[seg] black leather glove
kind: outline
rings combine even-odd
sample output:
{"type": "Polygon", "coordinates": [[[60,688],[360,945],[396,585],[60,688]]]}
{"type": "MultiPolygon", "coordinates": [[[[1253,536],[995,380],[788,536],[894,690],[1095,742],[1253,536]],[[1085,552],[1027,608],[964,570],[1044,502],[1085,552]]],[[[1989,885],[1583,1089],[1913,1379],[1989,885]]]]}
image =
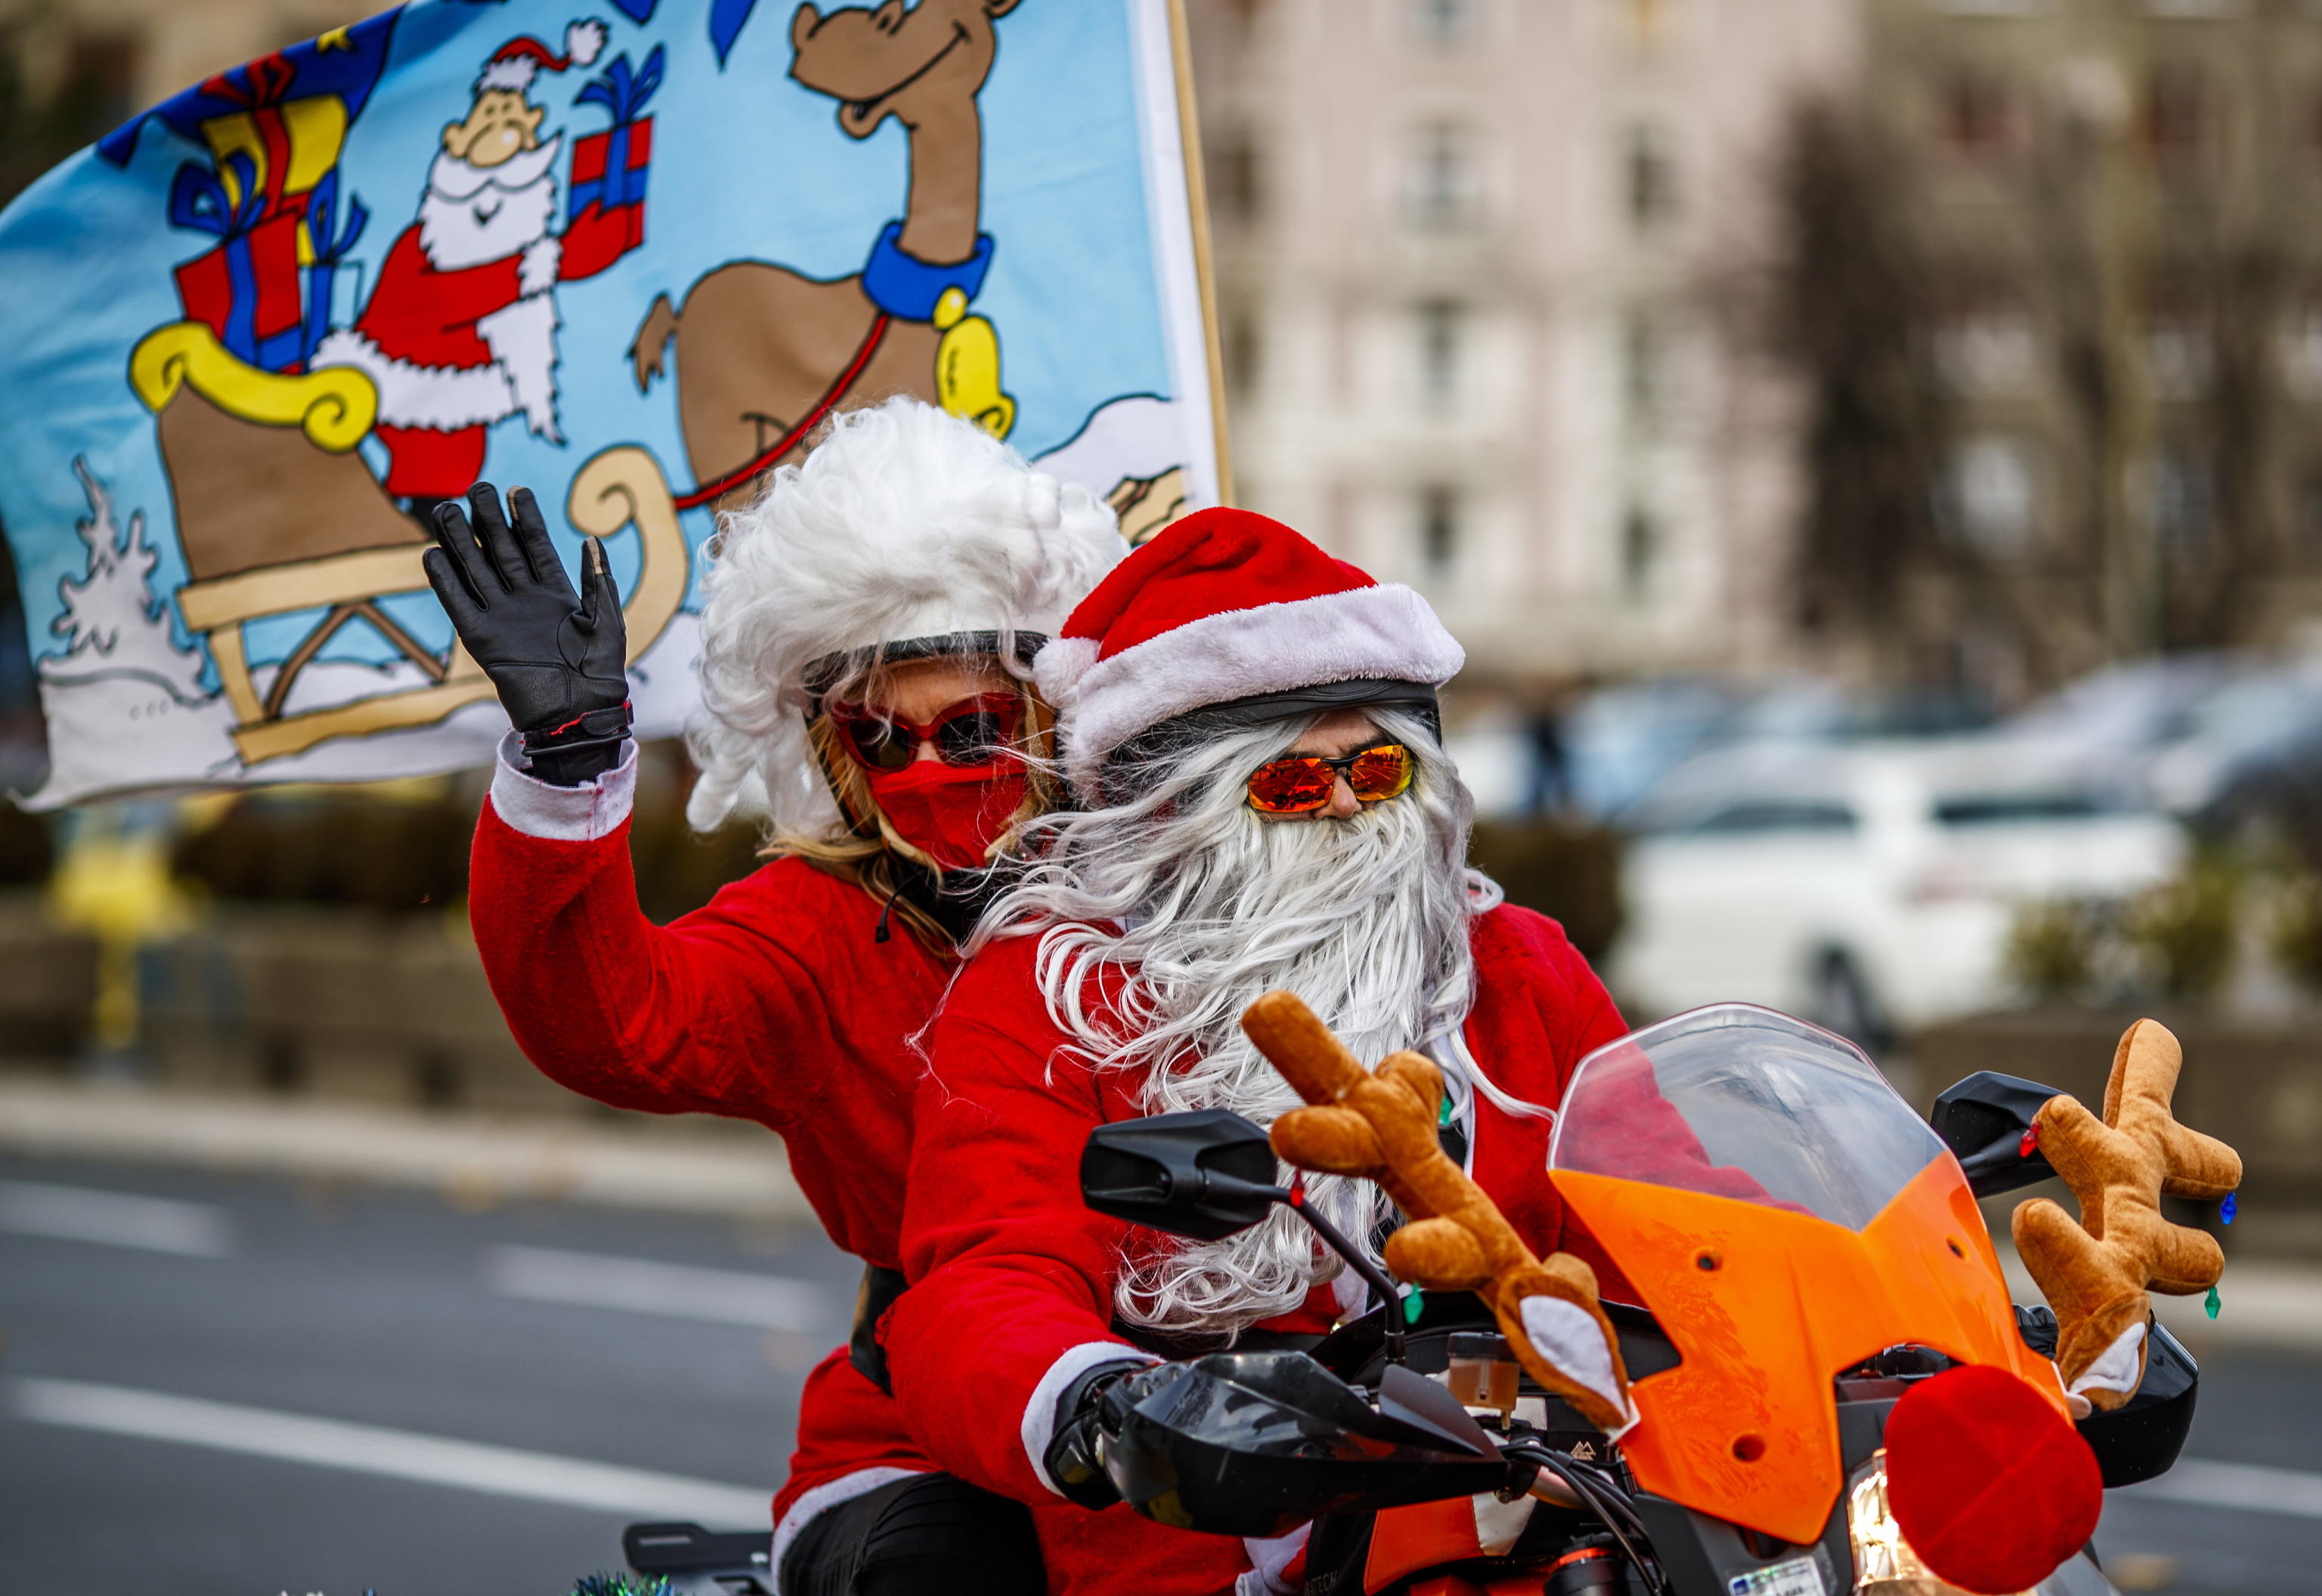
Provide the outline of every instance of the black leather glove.
{"type": "Polygon", "coordinates": [[[493,485],[479,481],[469,490],[470,515],[451,502],[437,506],[434,520],[438,545],[422,557],[426,575],[467,650],[489,678],[523,742],[535,775],[558,785],[578,785],[618,763],[628,726],[625,626],[617,591],[597,539],[584,539],[582,593],[577,595],[557,556],[533,494],[520,487],[507,496],[513,527],[493,485]]]}
{"type": "Polygon", "coordinates": [[[1051,1441],[1042,1456],[1045,1469],[1067,1500],[1086,1508],[1100,1509],[1120,1502],[1120,1496],[1104,1470],[1098,1447],[1103,1397],[1116,1383],[1150,1365],[1132,1360],[1098,1364],[1077,1377],[1058,1398],[1051,1441]]]}

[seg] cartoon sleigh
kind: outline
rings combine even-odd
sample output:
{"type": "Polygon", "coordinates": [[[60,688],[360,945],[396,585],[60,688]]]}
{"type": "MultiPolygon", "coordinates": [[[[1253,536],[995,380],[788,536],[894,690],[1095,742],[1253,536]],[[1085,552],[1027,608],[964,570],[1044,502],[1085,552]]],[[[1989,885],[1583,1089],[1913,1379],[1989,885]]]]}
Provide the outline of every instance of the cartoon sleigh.
{"type": "MultiPolygon", "coordinates": [[[[206,643],[234,717],[233,743],[245,764],[283,759],[328,740],[427,725],[494,694],[481,670],[455,643],[440,657],[400,625],[382,600],[426,588],[421,556],[431,539],[419,521],[400,510],[356,450],[382,417],[375,373],[328,355],[338,275],[364,231],[368,210],[340,186],[339,152],[383,64],[392,13],[247,64],[178,97],[151,114],[203,152],[178,168],[168,192],[169,223],[210,236],[206,250],[172,269],[185,317],[149,333],[130,357],[130,386],[153,413],[187,573],[174,597],[186,627],[206,643]],[[410,669],[352,695],[307,673],[349,625],[374,631],[410,669]],[[253,625],[299,615],[314,617],[272,670],[251,661],[247,635],[253,625]]],[[[626,611],[633,661],[659,637],[681,606],[689,558],[667,485],[644,451],[623,446],[591,459],[571,482],[567,517],[584,534],[606,538],[636,524],[643,558],[626,611]]],[[[575,205],[590,160],[595,187],[559,238],[567,278],[583,231],[607,262],[637,242],[650,120],[639,113],[660,79],[658,48],[635,75],[621,56],[575,102],[602,102],[617,123],[574,144],[575,205]],[[608,159],[626,176],[618,206],[605,197],[608,159]]],[[[553,70],[593,59],[604,25],[576,23],[553,70]]],[[[492,59],[546,58],[547,47],[526,37],[503,44],[492,59]]],[[[529,69],[477,91],[521,100],[529,69]]],[[[135,144],[134,124],[111,154],[123,161],[135,144]]]]}
{"type": "MultiPolygon", "coordinates": [[[[430,538],[391,504],[354,448],[372,428],[377,393],[363,373],[343,366],[295,376],[266,371],[237,360],[202,323],[180,321],[149,334],[132,355],[131,384],[155,414],[188,576],[175,596],[185,625],[206,643],[235,718],[233,743],[248,765],[296,754],[326,740],[428,725],[493,694],[489,681],[455,641],[447,658],[432,652],[379,606],[382,598],[426,588],[420,557],[430,538]],[[377,632],[421,674],[422,685],[306,710],[291,709],[297,679],[343,627],[358,622],[377,632]],[[245,627],[273,617],[320,610],[320,616],[264,681],[246,653],[245,627]]],[[[567,519],[586,536],[612,537],[634,523],[640,532],[642,564],[625,607],[632,663],[659,637],[681,607],[689,557],[670,489],[651,455],[626,445],[600,451],[572,479],[567,519]]]]}

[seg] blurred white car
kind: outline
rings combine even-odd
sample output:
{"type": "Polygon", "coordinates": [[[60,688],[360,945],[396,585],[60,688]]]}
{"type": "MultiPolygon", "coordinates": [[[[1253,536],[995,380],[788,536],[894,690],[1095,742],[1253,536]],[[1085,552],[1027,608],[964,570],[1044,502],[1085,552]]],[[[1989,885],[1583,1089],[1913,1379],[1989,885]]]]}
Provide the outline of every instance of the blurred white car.
{"type": "Polygon", "coordinates": [[[1751,1000],[1805,1016],[1859,1039],[1906,1030],[1991,1005],[2007,996],[2001,956],[2017,905],[2030,898],[2125,897],[2169,878],[2180,863],[2184,844],[2177,824],[2148,808],[2126,807],[2111,793],[2017,743],[1988,737],[1939,743],[1855,745],[1756,744],[1703,754],[1674,771],[1627,816],[1634,831],[1623,870],[1628,919],[1608,971],[1617,990],[1662,1014],[1722,1000],[1751,1000]]]}

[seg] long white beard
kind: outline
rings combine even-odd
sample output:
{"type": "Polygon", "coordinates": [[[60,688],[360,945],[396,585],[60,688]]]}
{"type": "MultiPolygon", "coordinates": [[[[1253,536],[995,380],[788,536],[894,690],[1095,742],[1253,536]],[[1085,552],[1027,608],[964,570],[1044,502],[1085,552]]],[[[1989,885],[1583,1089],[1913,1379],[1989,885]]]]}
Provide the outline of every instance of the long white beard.
{"type": "Polygon", "coordinates": [[[419,206],[420,242],[430,263],[440,269],[453,270],[498,260],[518,253],[547,234],[557,200],[553,168],[562,136],[498,166],[478,167],[444,150],[437,153],[431,167],[429,187],[419,206]]]}
{"type": "MultiPolygon", "coordinates": [[[[1367,1064],[1441,1035],[1462,1022],[1474,994],[1467,922],[1497,895],[1478,889],[1463,863],[1473,804],[1420,722],[1382,714],[1380,722],[1422,760],[1412,791],[1342,821],[1265,822],[1243,804],[1247,772],[1295,739],[1296,725],[1235,733],[1184,757],[1184,766],[1129,806],[1053,820],[1055,844],[1019,889],[993,908],[987,925],[1046,928],[1036,965],[1050,1016],[1097,1069],[1146,1069],[1139,1103],[1148,1114],[1217,1107],[1267,1125],[1299,1098],[1241,1034],[1239,1019],[1251,1000],[1277,987],[1296,992],[1367,1064]],[[1092,1015],[1083,1005],[1092,974],[1106,964],[1128,971],[1114,1010],[1092,1015]]],[[[1189,1243],[1133,1257],[1116,1291],[1116,1310],[1129,1322],[1169,1330],[1231,1333],[1294,1309],[1344,1266],[1318,1250],[1305,1224],[1280,1208],[1262,1225],[1216,1243],[1189,1243]]],[[[1308,1196],[1348,1235],[1365,1243],[1390,1206],[1373,1183],[1315,1176],[1308,1196]]]]}

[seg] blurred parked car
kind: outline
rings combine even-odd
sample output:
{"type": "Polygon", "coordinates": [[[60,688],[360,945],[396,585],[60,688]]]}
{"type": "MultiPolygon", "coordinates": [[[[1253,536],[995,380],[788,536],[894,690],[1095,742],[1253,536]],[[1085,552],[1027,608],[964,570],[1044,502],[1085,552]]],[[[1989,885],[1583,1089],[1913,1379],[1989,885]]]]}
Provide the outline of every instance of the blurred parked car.
{"type": "Polygon", "coordinates": [[[1983,737],[1924,744],[1755,744],[1705,753],[1673,771],[1634,807],[1623,878],[1628,924],[1610,964],[1615,988],[1658,1013],[1722,1000],[1752,1000],[1801,1014],[1867,1042],[1988,1006],[2004,994],[2001,956],[2016,904],[2034,898],[2123,898],[2169,878],[2185,847],[2176,823],[2010,741],[1983,737]]]}
{"type": "Polygon", "coordinates": [[[1561,718],[1559,741],[1566,767],[1562,785],[1569,806],[1585,816],[1601,817],[1615,814],[1637,799],[1670,771],[1718,738],[1744,699],[1732,686],[1703,680],[1676,678],[1605,687],[1586,693],[1561,718]]]}
{"type": "Polygon", "coordinates": [[[1864,690],[1802,674],[1752,684],[1671,677],[1600,689],[1585,695],[1561,718],[1556,741],[1564,767],[1559,780],[1568,806],[1586,817],[1618,817],[1678,765],[1709,750],[1766,741],[1839,743],[1874,739],[1951,735],[1983,727],[1992,718],[1988,705],[1970,696],[1943,689],[1864,690]]]}
{"type": "Polygon", "coordinates": [[[2322,762],[2322,660],[2308,658],[2272,664],[2248,655],[2203,652],[2104,669],[2071,684],[2007,722],[1999,734],[2045,759],[2070,762],[2095,780],[2122,781],[2147,793],[2157,807],[2210,829],[2246,830],[2259,826],[2293,834],[2322,834],[2314,766],[2322,762]]]}
{"type": "Polygon", "coordinates": [[[1998,735],[2043,759],[2070,764],[2098,780],[2144,785],[2166,752],[2199,734],[2204,707],[2250,675],[2251,665],[2240,656],[2218,652],[2182,654],[2104,668],[2076,679],[2010,717],[1997,729],[1998,735]]]}
{"type": "Polygon", "coordinates": [[[2189,818],[2196,828],[2211,835],[2229,838],[2263,857],[2283,848],[2312,871],[2322,872],[2322,726],[2308,726],[2296,735],[2236,762],[2189,818]]]}
{"type": "Polygon", "coordinates": [[[2308,661],[2251,671],[2211,692],[2185,716],[2184,734],[2153,756],[2147,777],[2151,789],[2161,807],[2183,816],[2199,816],[2236,793],[2264,785],[2270,773],[2301,762],[2298,751],[2322,740],[2322,661],[2308,661]]]}

